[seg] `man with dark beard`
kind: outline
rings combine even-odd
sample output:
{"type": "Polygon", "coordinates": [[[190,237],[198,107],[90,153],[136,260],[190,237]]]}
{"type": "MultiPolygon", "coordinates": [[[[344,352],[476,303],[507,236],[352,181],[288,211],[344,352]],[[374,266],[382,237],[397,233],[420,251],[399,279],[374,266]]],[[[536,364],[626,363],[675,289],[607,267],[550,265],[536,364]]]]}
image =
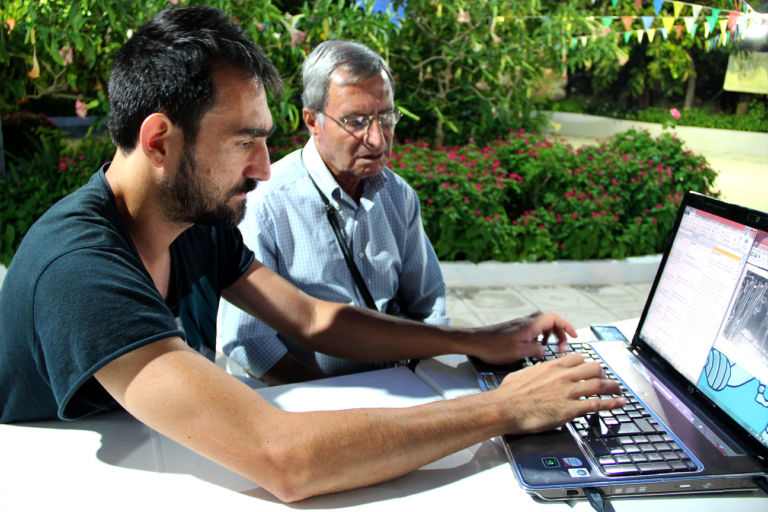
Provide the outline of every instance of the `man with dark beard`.
{"type": "Polygon", "coordinates": [[[242,216],[246,192],[270,175],[266,137],[273,127],[264,89],[280,86],[276,71],[258,48],[216,9],[200,7],[164,10],[136,32],[117,54],[109,84],[111,136],[118,148],[113,161],[98,171],[89,183],[50,209],[29,231],[10,266],[0,293],[0,423],[57,417],[70,420],[122,407],[149,427],[249,479],[286,501],[372,484],[399,476],[455,451],[501,434],[549,429],[585,412],[620,407],[624,399],[580,398],[615,393],[619,386],[603,378],[601,367],[574,354],[512,374],[496,391],[404,409],[369,409],[299,413],[281,411],[199,353],[213,348],[217,303],[220,295],[313,349],[356,360],[393,360],[449,353],[469,353],[490,362],[506,362],[542,352],[538,336],[575,334],[571,324],[554,314],[542,314],[478,329],[449,329],[398,319],[352,306],[321,301],[304,294],[255,260],[234,225],[242,216]]]}

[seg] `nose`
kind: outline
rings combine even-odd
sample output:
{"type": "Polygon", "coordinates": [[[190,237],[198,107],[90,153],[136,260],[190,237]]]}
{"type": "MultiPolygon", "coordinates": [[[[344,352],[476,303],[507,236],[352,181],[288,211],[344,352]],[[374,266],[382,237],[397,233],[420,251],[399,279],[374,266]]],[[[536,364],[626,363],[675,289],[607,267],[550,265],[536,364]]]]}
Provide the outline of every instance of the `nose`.
{"type": "Polygon", "coordinates": [[[386,141],[386,134],[377,116],[368,125],[365,133],[364,140],[365,144],[370,147],[379,148],[384,146],[386,141]]]}
{"type": "Polygon", "coordinates": [[[257,179],[261,181],[267,181],[271,176],[269,150],[265,139],[254,144],[253,149],[253,153],[246,171],[247,177],[257,179]]]}

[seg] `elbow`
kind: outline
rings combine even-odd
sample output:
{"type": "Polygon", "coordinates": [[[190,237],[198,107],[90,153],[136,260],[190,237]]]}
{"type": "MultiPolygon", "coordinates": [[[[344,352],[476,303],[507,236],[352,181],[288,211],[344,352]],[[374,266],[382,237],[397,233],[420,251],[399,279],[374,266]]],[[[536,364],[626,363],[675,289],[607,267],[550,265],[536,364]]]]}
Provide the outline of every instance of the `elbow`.
{"type": "Polygon", "coordinates": [[[281,501],[285,503],[293,503],[317,495],[332,492],[325,487],[321,466],[317,461],[312,459],[301,446],[292,445],[284,447],[277,447],[271,450],[267,457],[267,467],[271,468],[268,477],[261,482],[264,489],[268,491],[281,501]]]}

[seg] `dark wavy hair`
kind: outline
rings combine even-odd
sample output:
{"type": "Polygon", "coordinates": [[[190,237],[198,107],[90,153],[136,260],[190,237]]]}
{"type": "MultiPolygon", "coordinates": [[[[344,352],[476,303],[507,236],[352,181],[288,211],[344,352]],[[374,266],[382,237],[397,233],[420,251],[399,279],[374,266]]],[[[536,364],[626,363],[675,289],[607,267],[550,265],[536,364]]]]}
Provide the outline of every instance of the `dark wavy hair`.
{"type": "Polygon", "coordinates": [[[231,21],[223,11],[210,7],[200,6],[167,9],[160,12],[138,30],[128,42],[116,53],[108,85],[108,92],[111,110],[109,115],[108,126],[113,143],[125,153],[130,153],[136,146],[140,127],[145,118],[156,112],[165,113],[173,123],[182,129],[186,145],[196,142],[201,117],[215,104],[216,92],[214,88],[213,73],[217,67],[230,66],[242,72],[244,76],[257,78],[268,91],[280,94],[283,85],[276,69],[257,44],[247,39],[241,29],[231,21]]]}

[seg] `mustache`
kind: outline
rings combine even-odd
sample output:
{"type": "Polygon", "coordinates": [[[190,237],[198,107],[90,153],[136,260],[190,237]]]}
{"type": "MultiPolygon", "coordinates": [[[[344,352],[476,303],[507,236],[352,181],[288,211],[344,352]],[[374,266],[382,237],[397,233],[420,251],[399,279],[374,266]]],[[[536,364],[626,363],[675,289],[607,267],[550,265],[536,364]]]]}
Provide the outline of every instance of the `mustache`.
{"type": "Polygon", "coordinates": [[[254,190],[257,186],[258,180],[251,178],[246,178],[243,184],[239,186],[233,191],[233,195],[244,193],[248,193],[254,190]]]}

